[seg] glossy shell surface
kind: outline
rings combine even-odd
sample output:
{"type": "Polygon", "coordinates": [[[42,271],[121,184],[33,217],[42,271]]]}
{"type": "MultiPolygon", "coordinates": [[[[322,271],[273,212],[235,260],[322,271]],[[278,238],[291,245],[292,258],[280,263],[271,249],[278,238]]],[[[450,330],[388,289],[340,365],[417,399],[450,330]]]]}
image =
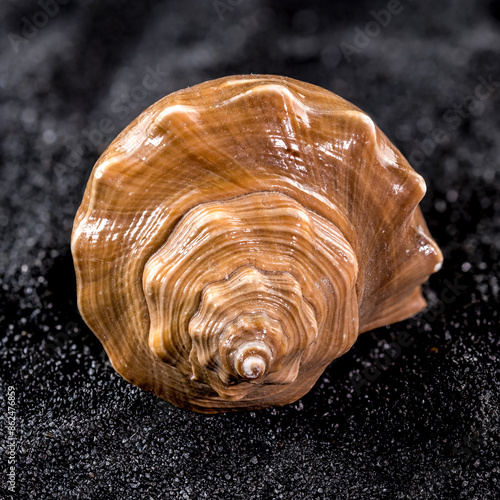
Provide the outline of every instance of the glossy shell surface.
{"type": "Polygon", "coordinates": [[[225,77],[173,93],[148,108],[116,138],[95,165],[74,223],[72,246],[78,285],[78,304],[83,318],[102,342],[116,371],[129,381],[181,407],[207,413],[287,404],[305,395],[331,361],[347,351],[363,331],[408,318],[426,306],[419,285],[441,266],[442,254],[430,236],[418,205],[426,190],[424,182],[368,116],[353,105],[325,89],[287,78],[267,75],[225,77]]]}

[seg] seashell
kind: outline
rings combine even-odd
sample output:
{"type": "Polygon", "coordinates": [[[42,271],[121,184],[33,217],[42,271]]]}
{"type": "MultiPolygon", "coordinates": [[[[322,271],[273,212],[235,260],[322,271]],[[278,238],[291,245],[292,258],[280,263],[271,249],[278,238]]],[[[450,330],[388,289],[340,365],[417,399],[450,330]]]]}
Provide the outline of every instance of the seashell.
{"type": "Polygon", "coordinates": [[[181,407],[207,413],[289,404],[307,393],[331,361],[347,352],[361,332],[408,318],[425,306],[420,285],[441,266],[442,254],[430,236],[418,205],[426,190],[425,182],[364,112],[327,90],[284,77],[254,75],[225,77],[170,94],[147,109],[116,138],[95,165],[74,223],[72,246],[78,285],[78,306],[84,320],[102,342],[116,371],[130,382],[181,407]]]}

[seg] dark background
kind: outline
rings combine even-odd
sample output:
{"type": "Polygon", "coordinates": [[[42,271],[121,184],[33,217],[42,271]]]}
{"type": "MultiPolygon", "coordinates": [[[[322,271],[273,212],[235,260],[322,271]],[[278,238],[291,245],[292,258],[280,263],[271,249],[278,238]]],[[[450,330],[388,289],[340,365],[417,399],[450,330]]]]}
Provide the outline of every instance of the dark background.
{"type": "Polygon", "coordinates": [[[0,142],[0,323],[1,339],[0,354],[0,497],[8,497],[7,387],[15,388],[16,498],[188,499],[315,498],[363,499],[500,498],[500,387],[498,378],[500,209],[500,2],[481,0],[447,2],[387,1],[316,2],[267,0],[171,1],[66,0],[63,6],[47,0],[48,15],[36,1],[4,0],[0,3],[0,142]],[[222,76],[250,72],[286,75],[330,89],[367,111],[427,182],[428,192],[421,205],[431,232],[444,252],[444,267],[425,287],[429,308],[408,321],[363,334],[350,352],[332,364],[307,396],[287,407],[208,417],[180,410],[124,381],[113,370],[101,346],[79,317],[69,243],[72,222],[93,164],[118,132],[151,103],[174,90],[222,76]],[[157,85],[144,89],[143,78],[153,71],[157,85]],[[391,18],[373,13],[392,8],[391,18]]]}

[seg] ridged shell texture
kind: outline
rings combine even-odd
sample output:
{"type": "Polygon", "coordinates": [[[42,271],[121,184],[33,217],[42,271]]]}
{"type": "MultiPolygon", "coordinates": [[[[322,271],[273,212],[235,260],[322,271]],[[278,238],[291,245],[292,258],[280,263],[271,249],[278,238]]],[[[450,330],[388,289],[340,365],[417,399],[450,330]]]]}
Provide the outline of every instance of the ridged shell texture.
{"type": "Polygon", "coordinates": [[[426,306],[419,285],[441,266],[442,254],[429,234],[418,205],[426,190],[424,181],[364,112],[327,90],[284,77],[263,75],[225,77],[173,93],[147,109],[115,139],[94,167],[73,227],[72,246],[78,285],[78,305],[84,319],[103,344],[115,369],[127,380],[179,406],[206,413],[282,405],[298,399],[308,391],[331,361],[347,351],[361,332],[407,318],[426,306]]]}

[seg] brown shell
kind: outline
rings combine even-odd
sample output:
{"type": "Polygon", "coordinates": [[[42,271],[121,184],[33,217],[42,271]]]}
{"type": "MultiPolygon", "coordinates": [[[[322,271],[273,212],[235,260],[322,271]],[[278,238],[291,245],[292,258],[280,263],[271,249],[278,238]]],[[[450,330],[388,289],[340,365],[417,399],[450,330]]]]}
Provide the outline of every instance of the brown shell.
{"type": "Polygon", "coordinates": [[[364,112],[327,90],[284,77],[263,75],[224,77],[173,93],[148,108],[116,138],[95,165],[74,223],[72,246],[78,285],[78,305],[83,318],[102,342],[116,371],[129,381],[181,407],[207,413],[287,404],[299,398],[311,388],[328,364],[351,347],[360,332],[407,318],[426,306],[419,285],[441,266],[441,252],[430,236],[418,206],[426,184],[364,112]]]}

